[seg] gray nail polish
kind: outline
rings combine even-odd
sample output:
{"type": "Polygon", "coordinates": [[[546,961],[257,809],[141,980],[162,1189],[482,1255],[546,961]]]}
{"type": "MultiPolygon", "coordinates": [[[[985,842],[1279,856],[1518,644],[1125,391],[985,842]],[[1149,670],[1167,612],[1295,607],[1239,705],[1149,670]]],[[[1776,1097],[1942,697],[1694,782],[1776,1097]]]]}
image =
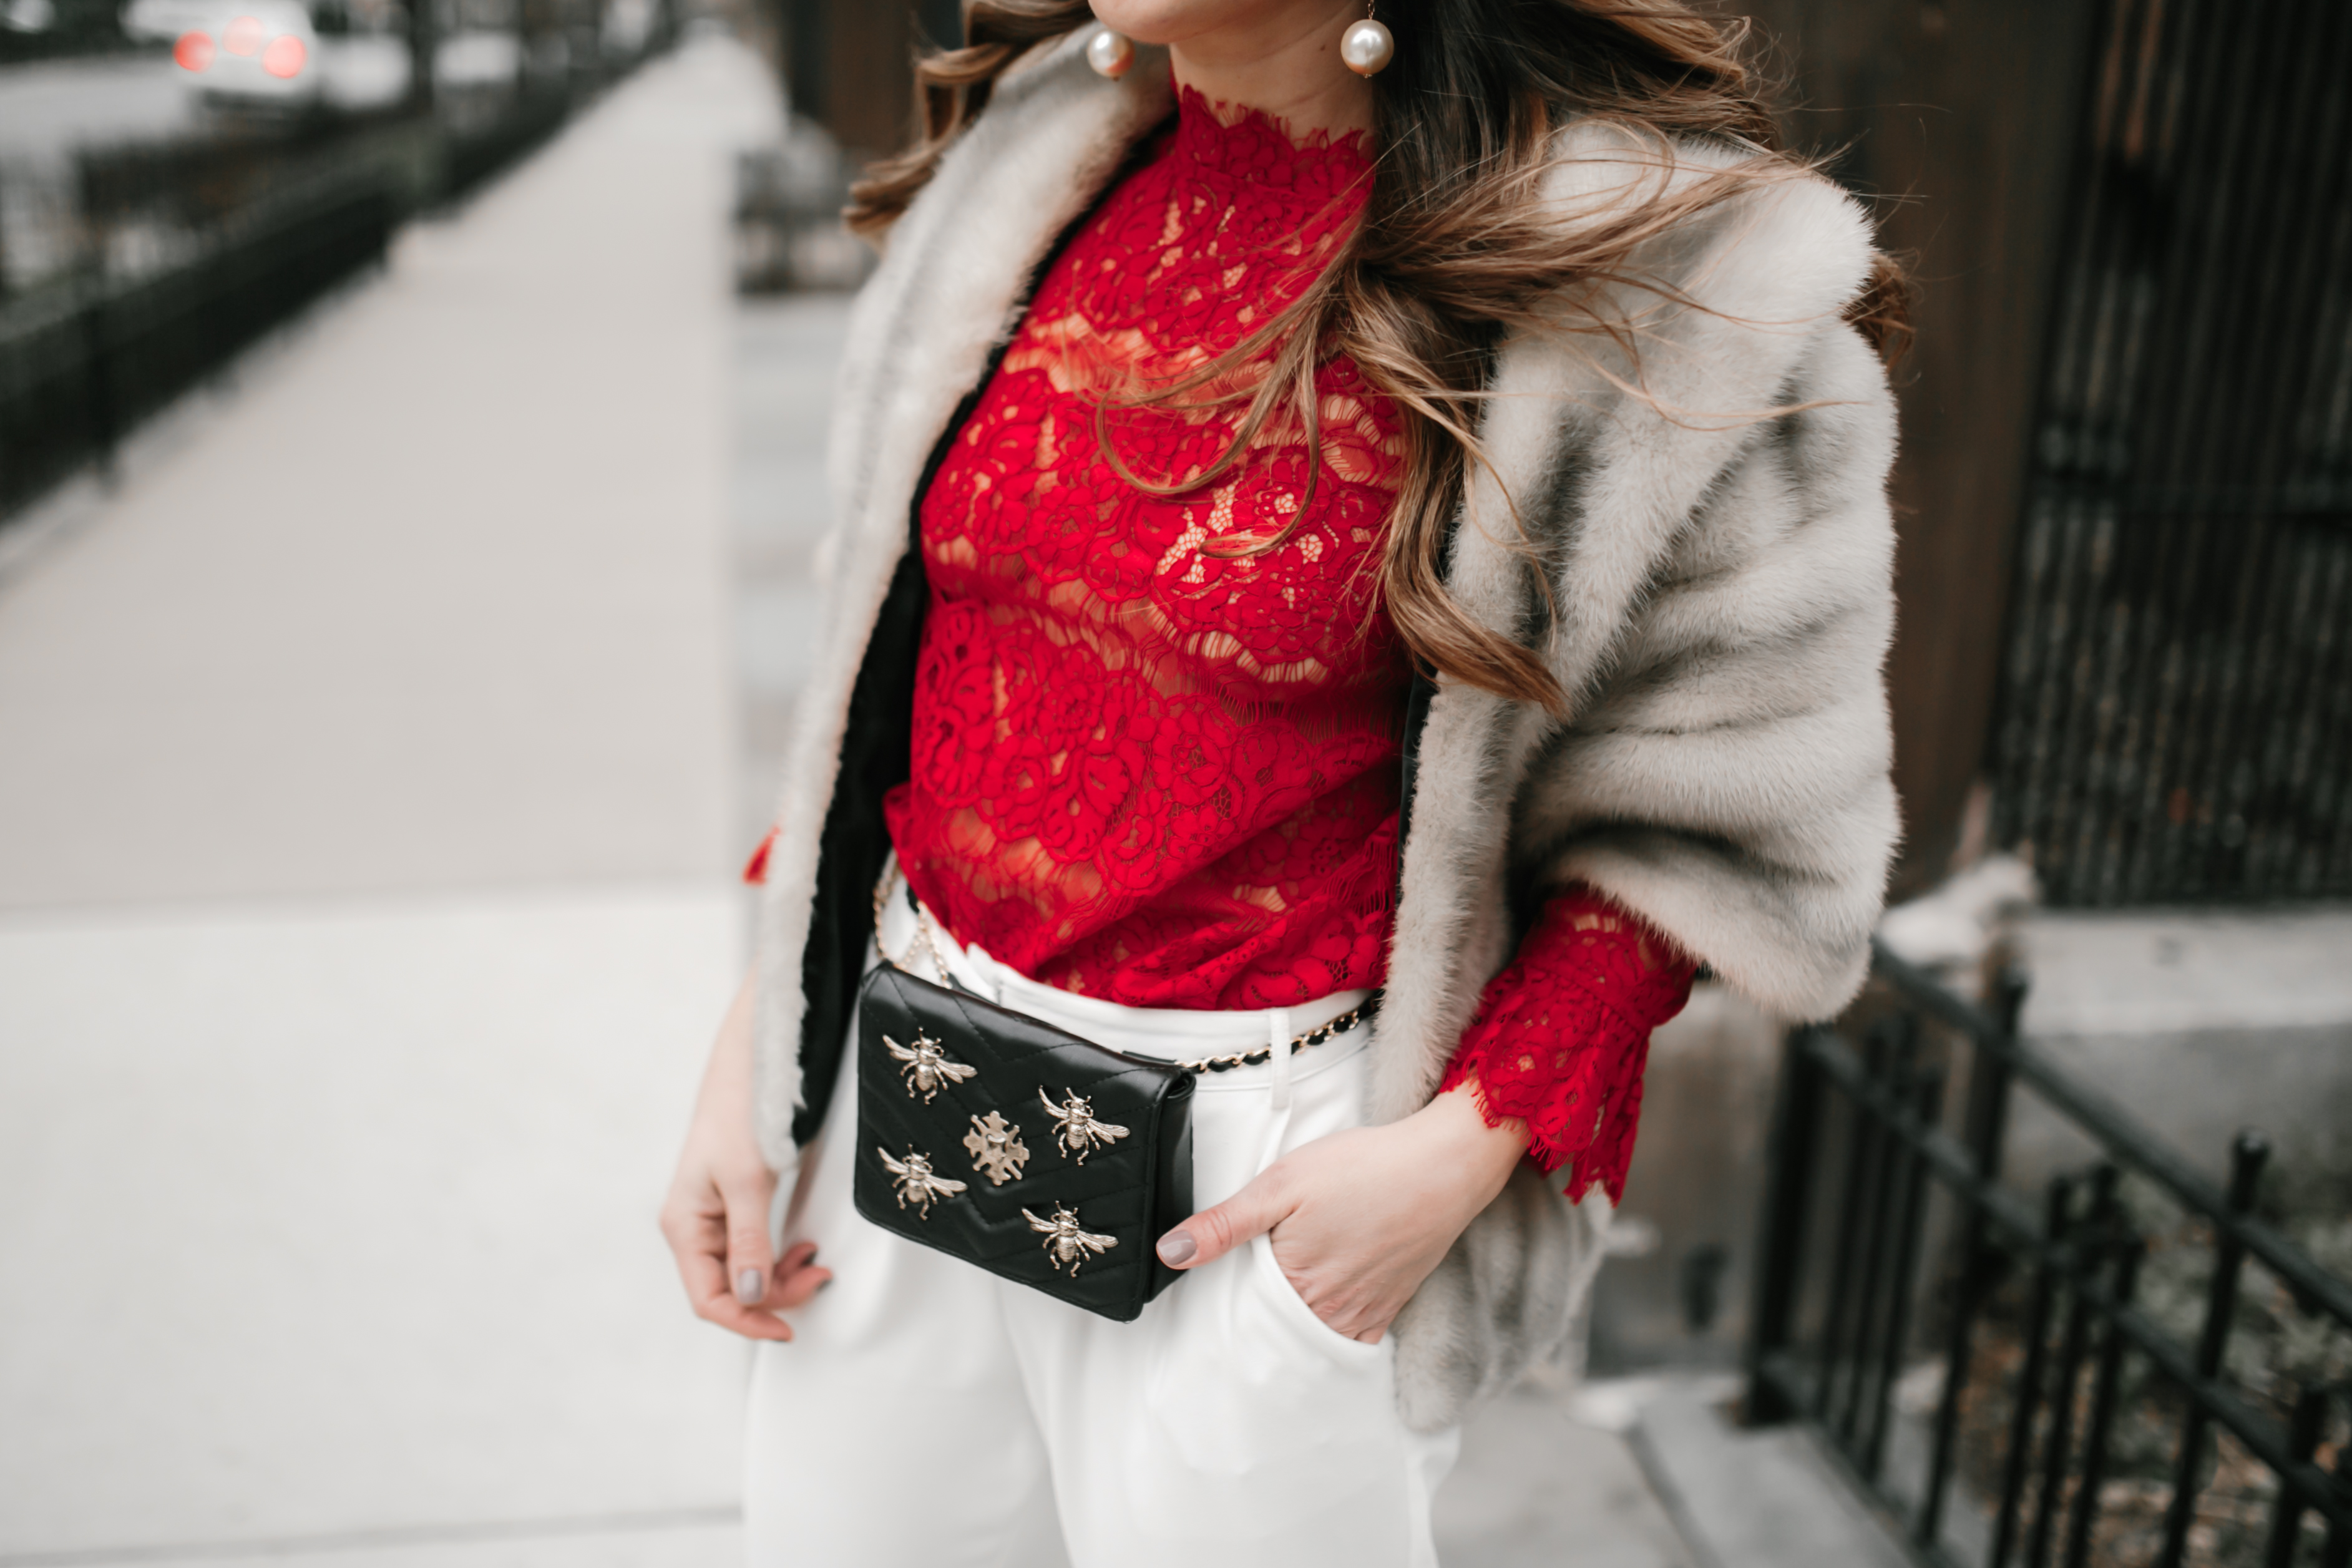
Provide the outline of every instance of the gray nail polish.
{"type": "Polygon", "coordinates": [[[1180,1228],[1170,1232],[1161,1238],[1157,1246],[1157,1252],[1161,1260],[1171,1267],[1180,1267],[1188,1262],[1195,1256],[1198,1249],[1194,1239],[1187,1232],[1180,1228]]]}
{"type": "Polygon", "coordinates": [[[747,1268],[739,1272],[735,1284],[735,1292],[740,1303],[746,1306],[757,1305],[765,1296],[764,1280],[760,1270],[747,1268]]]}

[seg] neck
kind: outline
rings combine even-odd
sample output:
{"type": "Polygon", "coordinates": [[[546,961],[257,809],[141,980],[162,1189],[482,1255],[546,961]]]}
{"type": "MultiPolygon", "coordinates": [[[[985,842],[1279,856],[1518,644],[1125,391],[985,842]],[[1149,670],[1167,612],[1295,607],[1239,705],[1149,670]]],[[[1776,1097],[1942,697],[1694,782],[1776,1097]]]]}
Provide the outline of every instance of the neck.
{"type": "Polygon", "coordinates": [[[1339,39],[1348,24],[1365,14],[1362,0],[1300,0],[1287,5],[1250,6],[1247,14],[1168,41],[1175,80],[1211,100],[1258,110],[1281,120],[1295,138],[1318,130],[1337,134],[1371,128],[1373,95],[1370,82],[1349,70],[1339,58],[1339,39]]]}

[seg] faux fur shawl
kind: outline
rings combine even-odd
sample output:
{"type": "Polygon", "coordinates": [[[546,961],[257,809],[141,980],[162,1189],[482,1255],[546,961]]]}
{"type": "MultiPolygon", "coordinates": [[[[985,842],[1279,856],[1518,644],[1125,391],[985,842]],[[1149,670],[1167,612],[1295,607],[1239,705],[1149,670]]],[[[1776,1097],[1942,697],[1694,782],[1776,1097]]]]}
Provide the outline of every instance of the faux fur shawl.
{"type": "MultiPolygon", "coordinates": [[[[1892,399],[1876,357],[1841,314],[1864,285],[1868,227],[1858,205],[1822,180],[1794,176],[1724,204],[1654,246],[1644,266],[1690,303],[1669,308],[1647,293],[1622,301],[1641,320],[1637,364],[1593,336],[1525,335],[1501,349],[1480,431],[1494,469],[1475,475],[1456,525],[1448,586],[1482,622],[1539,648],[1574,703],[1566,719],[1459,685],[1442,685],[1427,710],[1376,1057],[1370,1118],[1395,1120],[1429,1100],[1486,982],[1509,957],[1513,898],[1550,881],[1587,882],[1680,943],[1730,987],[1771,1013],[1799,1020],[1834,1014],[1859,987],[1897,827],[1881,664],[1891,625],[1892,528],[1884,488],[1895,442],[1892,399]],[[1533,538],[1549,593],[1519,539],[1533,538]]],[[[864,944],[855,873],[871,877],[874,768],[862,762],[886,664],[910,661],[903,607],[920,570],[907,559],[910,515],[930,452],[1020,317],[1028,283],[1051,246],[1171,106],[1165,65],[1151,52],[1117,84],[1087,70],[1077,36],[1005,80],[890,235],[884,263],[854,308],[829,448],[836,528],[820,555],[828,619],[794,724],[761,919],[756,1115],[767,1159],[789,1177],[834,1081],[845,1018],[814,954],[864,944]]],[[[1575,1211],[1524,1166],[1397,1321],[1399,1398],[1413,1426],[1438,1427],[1560,1349],[1597,1260],[1590,1201],[1575,1211]]],[[[1549,193],[1562,224],[1576,224],[1659,177],[1619,133],[1571,125],[1549,193]]],[[[1691,145],[1678,152],[1679,179],[1731,155],[1691,145]]]]}

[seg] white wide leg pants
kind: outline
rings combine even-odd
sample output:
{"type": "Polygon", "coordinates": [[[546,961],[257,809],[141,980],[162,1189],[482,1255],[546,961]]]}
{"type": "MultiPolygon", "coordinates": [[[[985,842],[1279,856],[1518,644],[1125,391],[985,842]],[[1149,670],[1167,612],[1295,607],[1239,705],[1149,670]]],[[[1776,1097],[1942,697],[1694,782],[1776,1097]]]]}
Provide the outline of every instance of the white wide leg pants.
{"type": "MultiPolygon", "coordinates": [[[[1457,1434],[1412,1434],[1394,1409],[1391,1346],[1348,1340],[1316,1317],[1282,1275],[1265,1238],[1187,1274],[1129,1324],[1103,1319],[896,1237],[856,1215],[851,1191],[857,1073],[845,1061],[821,1137],[807,1152],[783,1222],[786,1239],[814,1239],[836,1278],[793,1317],[795,1341],[759,1345],[750,1401],[745,1500],[749,1561],[758,1568],[1410,1568],[1434,1565],[1428,1503],[1456,1454],[1457,1434]]],[[[1368,1060],[1362,1029],[1284,1061],[1202,1077],[1193,1103],[1196,1205],[1223,1201],[1285,1151],[1361,1123],[1368,1060]]],[[[1132,1009],[1040,986],[938,934],[943,956],[967,986],[1111,1048],[1175,1060],[1247,1049],[1301,1032],[1356,1004],[1361,993],[1274,1012],[1206,1013],[1132,1009]]],[[[916,925],[903,894],[890,900],[881,940],[893,954],[907,954],[916,925]]]]}

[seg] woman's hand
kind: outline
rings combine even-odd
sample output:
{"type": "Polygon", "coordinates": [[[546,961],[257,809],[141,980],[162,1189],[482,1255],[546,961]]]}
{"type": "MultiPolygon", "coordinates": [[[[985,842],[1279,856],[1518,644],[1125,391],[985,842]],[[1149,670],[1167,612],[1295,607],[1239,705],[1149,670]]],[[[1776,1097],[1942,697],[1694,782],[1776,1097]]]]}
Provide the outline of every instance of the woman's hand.
{"type": "Polygon", "coordinates": [[[1475,1216],[1499,1192],[1528,1148],[1525,1124],[1514,1119],[1490,1129],[1475,1102],[1474,1086],[1465,1083],[1398,1124],[1352,1129],[1311,1142],[1278,1160],[1227,1200],[1192,1217],[1160,1240],[1159,1255],[1172,1267],[1195,1268],[1269,1230],[1276,1258],[1288,1281],[1316,1314],[1341,1334],[1375,1343],[1475,1216]]]}
{"type": "Polygon", "coordinates": [[[772,1260],[766,1221],[776,1182],[756,1145],[751,1117],[751,1027],[755,981],[748,975],[721,1027],[700,1089],[680,1162],[661,1212],[661,1229],[672,1249],[690,1301],[697,1315],[751,1339],[789,1341],[792,1329],[775,1312],[804,1304],[831,1276],[831,1270],[814,1266],[815,1244],[803,1241],[772,1260]]]}

